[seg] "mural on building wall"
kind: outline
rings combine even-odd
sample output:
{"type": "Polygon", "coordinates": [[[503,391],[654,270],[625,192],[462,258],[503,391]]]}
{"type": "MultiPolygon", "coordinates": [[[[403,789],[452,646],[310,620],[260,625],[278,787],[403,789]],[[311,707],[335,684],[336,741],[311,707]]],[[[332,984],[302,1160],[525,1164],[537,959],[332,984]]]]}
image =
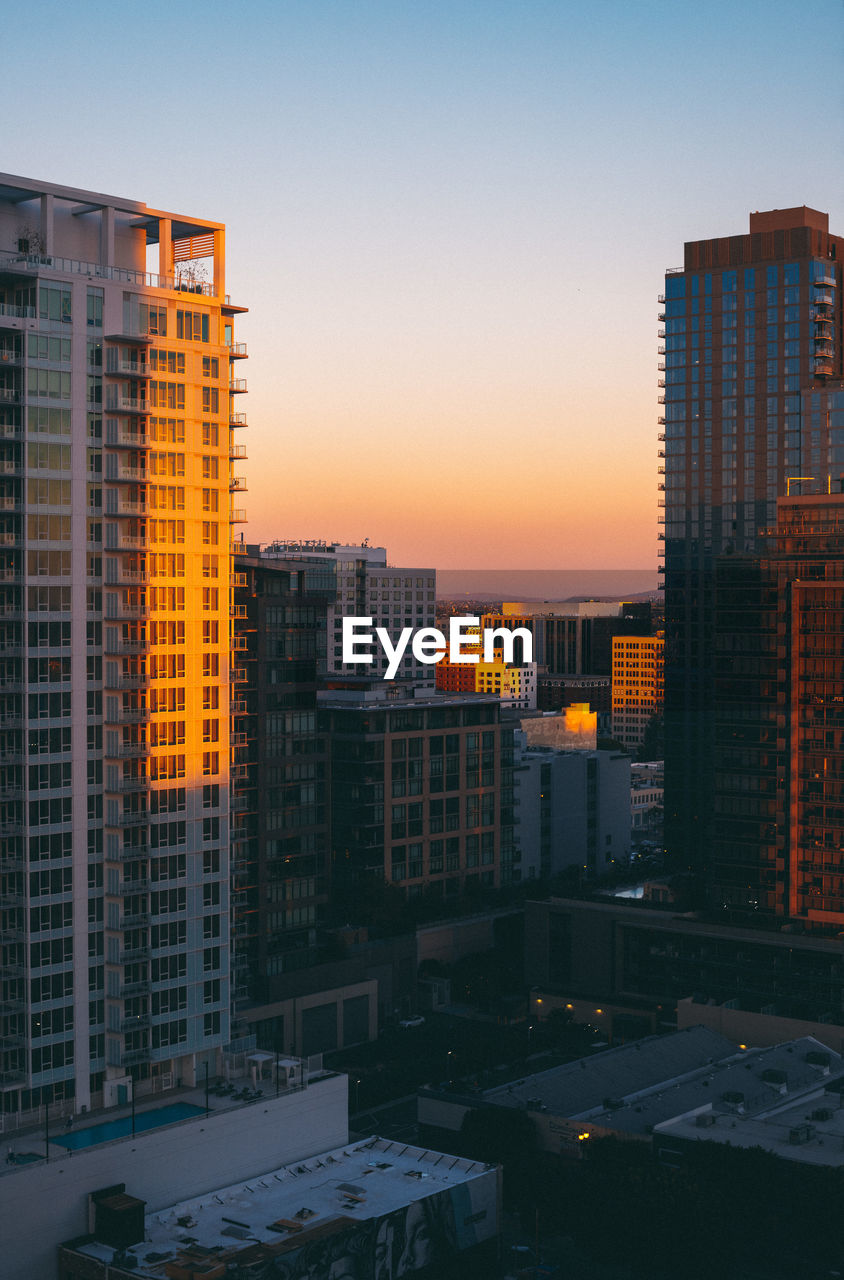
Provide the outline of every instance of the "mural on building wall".
{"type": "MultiPolygon", "coordinates": [[[[434,1276],[461,1251],[494,1236],[496,1231],[496,1176],[492,1174],[415,1201],[383,1217],[366,1221],[303,1243],[301,1248],[267,1260],[262,1267],[254,1258],[248,1262],[249,1280],[398,1280],[427,1268],[434,1276]]],[[[231,1274],[236,1278],[239,1273],[235,1268],[231,1274]]]]}

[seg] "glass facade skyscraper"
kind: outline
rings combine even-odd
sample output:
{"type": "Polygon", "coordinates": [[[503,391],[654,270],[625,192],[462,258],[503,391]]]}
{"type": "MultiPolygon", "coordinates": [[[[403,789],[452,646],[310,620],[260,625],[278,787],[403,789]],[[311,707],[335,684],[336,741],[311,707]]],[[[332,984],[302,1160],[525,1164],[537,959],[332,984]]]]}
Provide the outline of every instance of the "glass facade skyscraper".
{"type": "Polygon", "coordinates": [[[844,240],[830,234],[826,214],[803,207],[750,214],[749,234],[687,243],[683,267],[666,273],[661,354],[661,473],[666,616],[665,685],[666,772],[665,789],[666,842],[678,862],[705,870],[711,845],[713,778],[713,570],[716,556],[755,552],[760,530],[775,523],[777,498],[788,493],[825,492],[844,465],[844,436],[839,392],[842,369],[841,263],[844,240]]]}

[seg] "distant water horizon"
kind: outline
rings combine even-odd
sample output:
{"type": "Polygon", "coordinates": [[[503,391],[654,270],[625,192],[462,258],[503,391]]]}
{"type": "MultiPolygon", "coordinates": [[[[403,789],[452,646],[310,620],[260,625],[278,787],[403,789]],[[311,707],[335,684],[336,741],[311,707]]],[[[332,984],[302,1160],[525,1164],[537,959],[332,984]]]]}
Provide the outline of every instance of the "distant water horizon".
{"type": "Polygon", "coordinates": [[[459,597],[543,601],[564,600],[574,597],[608,597],[622,599],[662,589],[658,573],[655,569],[602,569],[561,570],[499,569],[443,569],[437,571],[437,596],[443,599],[454,599],[459,597]]]}

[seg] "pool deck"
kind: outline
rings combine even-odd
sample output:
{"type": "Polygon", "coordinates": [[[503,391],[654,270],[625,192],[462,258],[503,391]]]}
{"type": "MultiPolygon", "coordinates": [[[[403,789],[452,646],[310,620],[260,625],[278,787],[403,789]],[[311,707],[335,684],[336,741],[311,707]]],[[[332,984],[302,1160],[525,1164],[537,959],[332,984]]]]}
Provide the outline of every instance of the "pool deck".
{"type": "MultiPolygon", "coordinates": [[[[0,1178],[32,1165],[34,1157],[46,1158],[48,1154],[50,1161],[72,1158],[74,1154],[81,1154],[101,1144],[70,1150],[56,1140],[66,1132],[66,1116],[57,1115],[50,1118],[50,1133],[49,1154],[47,1150],[45,1127],[43,1123],[0,1133],[0,1178]],[[8,1162],[9,1152],[23,1158],[19,1164],[8,1162]]],[[[189,1103],[204,1110],[206,1101],[204,1080],[199,1087],[177,1087],[138,1098],[135,1109],[136,1116],[178,1102],[189,1103]]],[[[128,1105],[97,1109],[86,1112],[84,1116],[74,1115],[71,1131],[76,1132],[108,1122],[132,1117],[132,1106],[128,1105]]],[[[248,1101],[236,1100],[230,1096],[218,1097],[213,1092],[215,1085],[224,1082],[211,1080],[208,1098],[209,1114],[253,1105],[275,1095],[275,1088],[265,1081],[264,1097],[248,1101]]],[[[291,1089],[281,1089],[280,1094],[301,1091],[301,1085],[291,1089]]],[[[176,1124],[185,1123],[196,1116],[170,1122],[176,1124]]],[[[235,1081],[240,1088],[246,1086],[247,1082],[235,1081]]],[[[111,1138],[103,1141],[121,1141],[125,1138],[111,1138]]],[[[142,1132],[156,1132],[155,1127],[142,1132]]]]}

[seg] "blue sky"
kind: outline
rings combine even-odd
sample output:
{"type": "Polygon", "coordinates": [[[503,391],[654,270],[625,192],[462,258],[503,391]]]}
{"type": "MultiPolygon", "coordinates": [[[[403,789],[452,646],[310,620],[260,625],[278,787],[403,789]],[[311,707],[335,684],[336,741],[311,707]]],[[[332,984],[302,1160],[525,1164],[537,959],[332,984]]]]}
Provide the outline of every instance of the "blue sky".
{"type": "Polygon", "coordinates": [[[166,4],[42,4],[35,0],[16,23],[15,54],[4,67],[7,130],[1,167],[11,172],[146,200],[151,205],[226,221],[229,290],[251,310],[239,330],[250,346],[248,538],[332,536],[387,542],[393,559],[453,566],[644,567],[656,562],[656,299],[664,267],[681,264],[683,240],[745,232],[749,210],[805,204],[830,212],[832,229],[844,229],[840,86],[842,20],[838,1],[665,3],[473,2],[166,4]]]}

